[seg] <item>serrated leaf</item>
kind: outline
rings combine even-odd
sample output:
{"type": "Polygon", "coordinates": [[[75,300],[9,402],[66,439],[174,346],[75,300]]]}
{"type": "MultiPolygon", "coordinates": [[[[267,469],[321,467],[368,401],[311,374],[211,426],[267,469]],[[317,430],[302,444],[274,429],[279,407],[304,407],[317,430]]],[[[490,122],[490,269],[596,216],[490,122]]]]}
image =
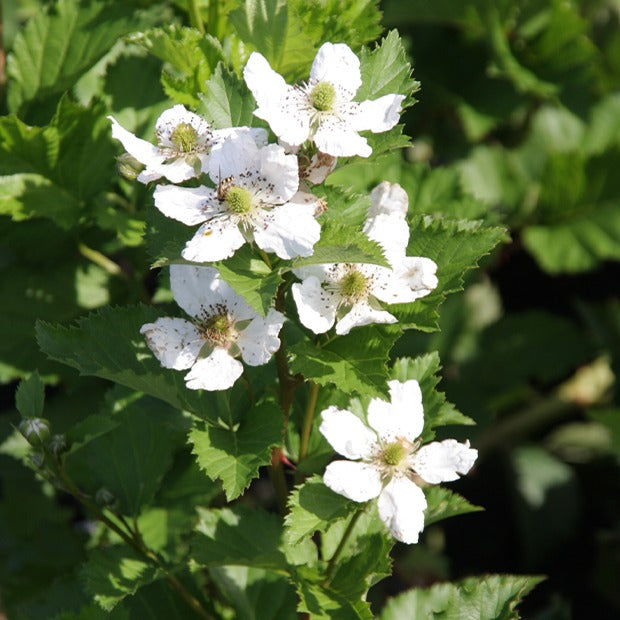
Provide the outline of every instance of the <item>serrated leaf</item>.
{"type": "Polygon", "coordinates": [[[244,81],[241,79],[221,62],[217,66],[213,74],[204,87],[204,94],[200,94],[200,104],[197,111],[214,127],[219,129],[233,127],[257,125],[257,120],[253,114],[255,106],[252,96],[244,81]]]}
{"type": "Polygon", "coordinates": [[[327,487],[319,476],[314,476],[301,485],[297,486],[289,496],[288,503],[289,511],[285,519],[285,540],[291,545],[298,545],[305,537],[310,537],[317,531],[323,532],[337,520],[344,519],[359,509],[359,505],[336,493],[327,487]]]}
{"type": "Polygon", "coordinates": [[[428,431],[438,426],[453,424],[473,425],[474,421],[461,413],[450,403],[446,399],[443,393],[435,389],[441,378],[437,375],[441,367],[438,352],[433,352],[413,359],[409,358],[402,358],[395,361],[391,373],[392,378],[402,382],[413,378],[418,381],[422,390],[424,409],[424,429],[428,431]]]}
{"type": "Polygon", "coordinates": [[[43,411],[45,395],[44,390],[44,385],[36,369],[28,378],[21,381],[18,386],[15,397],[16,407],[22,417],[27,418],[32,417],[36,418],[41,416],[43,411]]]}
{"type": "Polygon", "coordinates": [[[280,516],[256,508],[250,509],[239,504],[234,507],[215,510],[198,509],[199,520],[192,544],[191,557],[201,566],[209,567],[230,565],[249,566],[278,571],[287,571],[287,560],[279,548],[282,534],[282,522],[280,516]]]}
{"type": "Polygon", "coordinates": [[[415,91],[419,89],[420,84],[411,77],[411,67],[399,36],[396,30],[391,30],[375,49],[371,51],[363,47],[360,64],[362,83],[355,96],[356,100],[361,101],[369,99],[373,100],[388,94],[403,94],[409,99],[415,91]]]}
{"type": "Polygon", "coordinates": [[[7,72],[9,78],[8,108],[23,115],[34,103],[66,91],[116,43],[119,38],[144,26],[149,21],[138,17],[132,6],[95,1],[86,4],[73,0],[58,0],[52,8],[38,12],[15,38],[13,49],[7,60],[7,72]]]}
{"type": "Polygon", "coordinates": [[[294,12],[289,10],[287,0],[246,0],[243,5],[230,13],[228,17],[237,35],[246,43],[264,55],[274,69],[286,77],[298,78],[307,76],[307,69],[314,55],[315,50],[313,41],[303,32],[303,24],[294,12]]]}
{"type": "Polygon", "coordinates": [[[206,419],[217,421],[219,414],[217,399],[204,399],[200,392],[187,389],[183,379],[184,373],[162,368],[147,346],[139,331],[143,324],[156,320],[160,314],[156,309],[143,306],[121,308],[107,308],[79,319],[73,327],[56,326],[39,321],[36,326],[37,339],[40,347],[49,357],[79,370],[81,374],[92,375],[113,381],[163,400],[178,409],[187,409],[206,419]]]}
{"type": "Polygon", "coordinates": [[[289,347],[289,356],[291,372],[295,374],[299,373],[321,385],[334,384],[343,392],[350,394],[355,392],[372,396],[386,396],[387,369],[386,365],[391,348],[401,332],[397,327],[388,327],[372,325],[353,329],[351,333],[345,336],[337,336],[322,346],[308,340],[295,343],[289,347]]]}
{"type": "Polygon", "coordinates": [[[143,585],[151,583],[160,577],[158,569],[141,555],[126,545],[120,545],[109,547],[100,547],[91,551],[88,561],[81,569],[81,575],[85,588],[105,611],[109,612],[122,600],[127,596],[133,594],[143,585]]]}
{"type": "Polygon", "coordinates": [[[433,523],[455,516],[484,510],[484,508],[471,504],[464,498],[458,494],[450,490],[440,486],[424,488],[427,504],[424,526],[426,527],[433,523]]]}
{"type": "Polygon", "coordinates": [[[298,258],[293,261],[292,268],[318,264],[343,262],[358,263],[368,263],[389,266],[380,247],[376,242],[370,240],[366,235],[357,228],[346,226],[329,221],[322,224],[321,239],[315,244],[312,256],[305,258],[298,258]]]}
{"type": "Polygon", "coordinates": [[[443,620],[461,620],[465,617],[469,620],[516,620],[520,617],[516,609],[523,597],[542,581],[543,577],[514,575],[490,575],[482,577],[472,577],[452,583],[438,584],[426,589],[417,589],[406,592],[390,600],[380,615],[380,620],[399,620],[404,617],[436,618],[443,620]]]}
{"type": "Polygon", "coordinates": [[[99,434],[66,455],[65,466],[70,476],[82,487],[94,493],[101,487],[107,488],[119,503],[119,510],[124,514],[135,516],[139,514],[141,507],[150,503],[172,461],[172,456],[179,442],[178,434],[172,426],[175,412],[162,403],[146,397],[142,397],[119,411],[113,421],[118,423],[115,427],[99,434]]]}
{"type": "Polygon", "coordinates": [[[203,430],[196,428],[190,432],[189,440],[193,445],[193,452],[196,456],[199,465],[212,480],[220,479],[229,502],[242,494],[253,478],[257,477],[259,467],[269,463],[271,447],[280,442],[282,429],[282,416],[278,408],[273,404],[265,403],[247,411],[247,414],[237,427],[208,426],[203,430]]]}

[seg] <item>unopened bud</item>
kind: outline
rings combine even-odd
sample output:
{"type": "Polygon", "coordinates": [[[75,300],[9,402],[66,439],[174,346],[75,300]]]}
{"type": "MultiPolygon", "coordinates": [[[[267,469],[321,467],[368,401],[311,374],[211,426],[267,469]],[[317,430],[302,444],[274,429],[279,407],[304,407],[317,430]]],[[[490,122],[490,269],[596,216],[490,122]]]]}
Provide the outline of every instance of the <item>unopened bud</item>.
{"type": "Polygon", "coordinates": [[[117,169],[119,174],[131,181],[135,181],[137,177],[144,167],[138,160],[128,153],[125,153],[117,157],[117,169]]]}
{"type": "Polygon", "coordinates": [[[63,434],[57,434],[52,437],[48,445],[49,449],[53,454],[58,455],[65,451],[67,447],[66,436],[63,434]]]}
{"type": "Polygon", "coordinates": [[[116,500],[115,496],[110,490],[105,487],[101,487],[96,493],[95,500],[98,505],[102,507],[108,507],[114,504],[116,500]]]}
{"type": "Polygon", "coordinates": [[[32,466],[36,469],[40,469],[43,465],[45,461],[45,457],[43,453],[39,452],[33,452],[29,454],[29,459],[32,466]]]}
{"type": "Polygon", "coordinates": [[[19,430],[26,439],[31,445],[36,447],[44,445],[50,439],[50,427],[49,423],[46,419],[33,417],[29,418],[25,418],[19,425],[19,430]]]}

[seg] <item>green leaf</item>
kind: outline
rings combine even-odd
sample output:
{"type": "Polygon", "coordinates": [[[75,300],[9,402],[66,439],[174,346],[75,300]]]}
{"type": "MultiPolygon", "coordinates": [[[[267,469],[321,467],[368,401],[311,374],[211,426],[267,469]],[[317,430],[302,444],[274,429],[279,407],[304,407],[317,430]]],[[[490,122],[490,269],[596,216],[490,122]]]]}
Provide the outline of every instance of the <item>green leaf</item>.
{"type": "Polygon", "coordinates": [[[16,402],[16,407],[22,417],[27,418],[32,417],[37,418],[41,416],[43,411],[45,395],[44,390],[44,385],[36,369],[28,378],[21,381],[17,389],[15,398],[16,402]]]}
{"type": "Polygon", "coordinates": [[[516,609],[521,600],[544,578],[535,576],[497,575],[490,575],[482,577],[471,577],[453,583],[439,584],[427,589],[419,589],[411,590],[391,599],[381,613],[380,620],[399,620],[405,617],[435,618],[445,620],[459,620],[465,618],[469,620],[516,620],[520,617],[516,609]]]}
{"type": "Polygon", "coordinates": [[[132,42],[144,47],[151,54],[166,63],[162,77],[162,82],[167,95],[177,102],[196,109],[200,103],[200,94],[205,92],[205,84],[218,62],[225,59],[221,43],[211,35],[200,33],[197,29],[173,25],[157,28],[132,36],[132,42]]]}
{"type": "Polygon", "coordinates": [[[257,125],[258,120],[253,114],[255,105],[249,90],[242,79],[241,79],[221,62],[217,66],[213,74],[204,87],[204,94],[200,94],[200,104],[198,108],[198,113],[208,120],[212,126],[219,129],[233,127],[257,125]]]}
{"type": "Polygon", "coordinates": [[[237,35],[246,43],[264,55],[274,69],[286,77],[292,76],[295,79],[308,76],[307,68],[310,64],[315,53],[314,42],[303,32],[303,23],[289,8],[287,0],[247,0],[239,8],[231,12],[228,17],[237,35]]]}
{"type": "Polygon", "coordinates": [[[187,389],[183,379],[184,373],[163,368],[147,346],[139,331],[142,325],[156,320],[160,314],[155,308],[142,306],[121,308],[106,308],[79,319],[73,327],[56,326],[39,321],[36,327],[37,339],[40,347],[49,357],[79,370],[81,374],[93,375],[113,381],[163,400],[178,409],[187,409],[206,419],[217,421],[219,414],[219,402],[215,399],[204,399],[200,392],[187,389]]]}
{"type": "Polygon", "coordinates": [[[131,6],[120,3],[110,4],[106,2],[96,1],[85,4],[76,0],[58,0],[54,7],[37,13],[16,36],[12,51],[7,60],[7,74],[9,78],[8,104],[11,111],[19,112],[22,117],[30,107],[67,90],[115,44],[120,37],[144,27],[148,20],[138,16],[131,6]]]}
{"type": "Polygon", "coordinates": [[[319,476],[314,476],[295,488],[289,496],[288,505],[289,511],[285,519],[285,541],[290,545],[297,545],[318,531],[323,532],[336,521],[344,519],[359,509],[359,505],[334,492],[324,484],[319,476]]]}
{"type": "Polygon", "coordinates": [[[116,405],[117,410],[112,420],[119,424],[107,432],[102,432],[66,455],[66,468],[70,476],[82,487],[94,493],[101,487],[107,488],[119,502],[119,509],[124,514],[135,516],[139,514],[141,507],[150,503],[159,487],[163,476],[172,464],[172,455],[183,437],[174,426],[176,412],[162,403],[147,397],[142,398],[125,406],[121,402],[116,405]]]}
{"type": "Polygon", "coordinates": [[[424,488],[427,502],[427,507],[425,511],[425,528],[433,523],[455,516],[484,510],[482,507],[476,506],[470,503],[460,495],[443,487],[437,486],[424,488]]]}
{"type": "Polygon", "coordinates": [[[248,566],[278,571],[287,571],[287,560],[279,548],[282,534],[282,522],[279,516],[262,510],[237,505],[233,507],[215,510],[198,509],[199,520],[193,540],[191,556],[199,565],[209,567],[229,565],[248,566]]]}
{"type": "Polygon", "coordinates": [[[399,327],[392,327],[372,325],[353,329],[347,336],[336,336],[323,345],[306,340],[294,344],[289,347],[290,368],[293,374],[299,373],[321,385],[334,384],[343,392],[350,394],[355,392],[371,396],[386,396],[387,369],[386,365],[391,348],[400,334],[399,327]]]}
{"type": "Polygon", "coordinates": [[[454,424],[474,425],[474,421],[461,413],[450,403],[446,399],[443,393],[436,389],[441,378],[437,376],[441,367],[438,352],[433,352],[413,359],[409,358],[402,358],[395,361],[391,373],[392,378],[402,382],[412,379],[418,380],[422,391],[424,408],[424,422],[425,432],[439,426],[454,424]]]}
{"type": "Polygon", "coordinates": [[[401,94],[406,96],[405,105],[410,97],[419,89],[420,84],[411,77],[411,67],[399,36],[396,30],[392,30],[388,34],[375,49],[371,51],[363,47],[360,63],[362,84],[356,94],[356,100],[363,101],[368,99],[373,100],[388,94],[401,94]]]}
{"type": "Polygon", "coordinates": [[[315,244],[312,256],[305,258],[294,259],[292,268],[296,268],[310,265],[341,262],[378,264],[384,266],[389,266],[380,247],[376,242],[369,240],[367,236],[356,227],[346,226],[330,221],[322,224],[321,239],[315,244]]]}
{"type": "Polygon", "coordinates": [[[161,577],[158,569],[141,555],[126,545],[119,545],[110,547],[100,547],[91,551],[87,563],[82,567],[81,576],[86,590],[105,611],[109,612],[122,600],[127,596],[135,593],[141,586],[151,583],[161,577]]]}
{"type": "Polygon", "coordinates": [[[280,442],[282,429],[282,415],[274,404],[265,403],[248,411],[246,416],[237,426],[230,423],[219,426],[208,426],[203,430],[196,428],[191,431],[189,438],[200,466],[212,480],[220,479],[229,502],[242,494],[253,478],[257,477],[259,467],[270,463],[270,448],[280,442]]]}

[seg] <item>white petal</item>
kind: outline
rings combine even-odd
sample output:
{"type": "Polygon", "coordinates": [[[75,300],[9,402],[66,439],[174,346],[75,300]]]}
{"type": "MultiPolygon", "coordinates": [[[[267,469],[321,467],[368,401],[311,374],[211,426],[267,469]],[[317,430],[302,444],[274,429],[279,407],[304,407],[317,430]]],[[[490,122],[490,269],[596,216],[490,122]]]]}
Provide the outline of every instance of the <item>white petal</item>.
{"type": "Polygon", "coordinates": [[[310,113],[307,95],[299,89],[287,85],[283,78],[271,68],[268,62],[261,54],[254,52],[250,57],[244,69],[244,78],[258,104],[258,109],[253,113],[258,117],[267,121],[275,134],[280,138],[291,145],[297,146],[301,144],[309,137],[310,129],[310,113]]]}
{"type": "Polygon", "coordinates": [[[395,261],[394,268],[395,277],[401,282],[402,298],[398,303],[408,303],[425,296],[435,289],[438,283],[438,280],[436,275],[437,267],[436,263],[429,258],[425,257],[403,257],[395,261]]]}
{"type": "Polygon", "coordinates": [[[200,227],[191,240],[187,242],[181,256],[188,261],[203,262],[210,262],[222,260],[233,255],[236,250],[246,242],[237,225],[229,219],[216,217],[200,227]]]}
{"type": "Polygon", "coordinates": [[[341,156],[344,157],[357,155],[361,157],[369,157],[372,152],[372,148],[368,144],[367,140],[346,124],[330,117],[326,117],[321,120],[320,125],[313,137],[315,143],[320,151],[335,157],[341,156]]]}
{"type": "Polygon", "coordinates": [[[367,219],[363,229],[368,238],[380,244],[388,261],[393,262],[397,261],[401,255],[404,256],[409,239],[409,228],[406,219],[399,213],[380,213],[373,217],[367,219]]]}
{"type": "Polygon", "coordinates": [[[229,177],[234,177],[238,182],[241,174],[248,170],[253,168],[255,159],[258,156],[259,148],[250,134],[246,133],[232,135],[225,139],[217,148],[213,150],[209,163],[209,176],[216,185],[221,181],[229,177]]]}
{"type": "Polygon", "coordinates": [[[237,344],[241,352],[242,358],[248,365],[255,366],[267,363],[271,357],[280,347],[280,342],[278,335],[281,329],[285,319],[284,315],[271,308],[266,317],[256,316],[245,330],[241,331],[237,344]]]}
{"type": "MultiPolygon", "coordinates": [[[[161,163],[159,164],[151,162],[144,171],[141,172],[137,178],[140,182],[145,183],[154,181],[164,177],[174,183],[180,183],[197,176],[196,172],[193,166],[188,164],[182,155],[167,163],[161,163]]],[[[201,153],[193,155],[202,161],[208,160],[208,155],[201,153]]]]}
{"type": "Polygon", "coordinates": [[[243,138],[247,136],[251,138],[259,148],[267,145],[268,141],[268,136],[267,131],[263,128],[254,128],[242,126],[242,127],[223,128],[223,129],[212,130],[212,135],[213,145],[211,151],[212,152],[221,147],[221,144],[228,138],[243,138]]]}
{"type": "Polygon", "coordinates": [[[257,226],[254,231],[254,239],[259,247],[268,252],[274,252],[279,258],[290,259],[299,256],[305,257],[312,255],[314,244],[320,239],[320,225],[313,216],[313,206],[288,203],[274,208],[269,213],[264,226],[257,226]]]}
{"type": "Polygon", "coordinates": [[[164,215],[182,222],[187,225],[192,226],[203,222],[218,212],[216,195],[213,189],[202,186],[195,188],[187,188],[170,185],[157,185],[153,194],[155,205],[164,215]]]}
{"type": "Polygon", "coordinates": [[[417,543],[424,526],[424,512],[427,506],[426,499],[423,490],[406,478],[393,478],[382,491],[378,500],[378,511],[380,517],[395,538],[400,541],[409,544],[417,543]]]}
{"type": "MultiPolygon", "coordinates": [[[[379,300],[387,304],[406,303],[410,298],[412,294],[406,280],[393,269],[377,266],[374,270],[374,277],[370,289],[372,295],[379,300]]],[[[395,248],[395,253],[390,252],[386,252],[388,260],[392,261],[403,254],[399,248],[395,248]]]]}
{"type": "Polygon", "coordinates": [[[164,111],[159,117],[156,123],[156,131],[160,144],[175,150],[176,148],[171,139],[173,133],[177,126],[182,123],[188,124],[193,127],[197,134],[199,144],[204,144],[210,142],[211,132],[210,127],[206,120],[194,113],[187,110],[182,104],[178,104],[164,111]]]}
{"type": "Polygon", "coordinates": [[[374,432],[367,427],[360,419],[348,410],[341,410],[335,406],[331,406],[321,412],[321,422],[319,430],[334,449],[341,455],[353,460],[363,458],[370,457],[377,442],[377,438],[374,432]]]}
{"type": "Polygon", "coordinates": [[[260,171],[260,175],[264,178],[263,184],[269,184],[269,192],[263,191],[260,195],[263,200],[271,204],[281,204],[286,202],[294,196],[298,189],[299,181],[299,175],[297,157],[292,154],[287,154],[284,148],[277,144],[271,144],[266,147],[261,148],[256,159],[251,165],[260,171]]]}
{"type": "Polygon", "coordinates": [[[369,464],[351,461],[336,461],[329,464],[326,469],[323,478],[324,484],[334,491],[356,502],[365,502],[378,496],[382,487],[381,477],[377,468],[369,464]]]}
{"type": "Polygon", "coordinates": [[[177,304],[190,315],[196,317],[202,316],[205,309],[212,305],[224,303],[224,298],[218,290],[220,285],[219,274],[216,268],[206,266],[202,267],[180,264],[172,264],[170,268],[170,281],[172,293],[177,304]]]}
{"type": "Polygon", "coordinates": [[[347,335],[352,328],[366,325],[374,323],[389,324],[397,322],[397,319],[387,311],[373,309],[367,302],[363,301],[354,305],[350,311],[343,317],[339,320],[336,326],[336,333],[340,335],[347,335]]]}
{"type": "Polygon", "coordinates": [[[318,278],[314,276],[309,276],[300,283],[296,283],[292,285],[292,294],[297,306],[300,321],[303,325],[317,334],[323,333],[329,330],[333,325],[335,321],[337,308],[337,299],[331,294],[324,291],[318,278]]]}
{"type": "Polygon", "coordinates": [[[337,163],[337,158],[319,151],[313,155],[308,165],[304,167],[300,173],[306,181],[314,185],[322,183],[334,169],[337,163]]]}
{"type": "Polygon", "coordinates": [[[397,183],[391,183],[387,181],[383,181],[372,190],[370,195],[371,201],[371,206],[367,213],[367,218],[371,218],[383,213],[387,214],[398,213],[405,217],[408,210],[408,196],[404,189],[397,183]]]}
{"type": "Polygon", "coordinates": [[[326,81],[347,91],[349,101],[357,91],[361,84],[360,61],[347,45],[341,43],[335,44],[327,42],[320,47],[313,62],[310,74],[310,80],[318,82],[326,81]]]}
{"type": "Polygon", "coordinates": [[[147,165],[152,164],[158,164],[164,161],[166,157],[162,155],[158,147],[145,140],[140,139],[122,127],[111,115],[107,117],[112,123],[112,137],[119,140],[127,152],[143,164],[147,165]]]}
{"type": "Polygon", "coordinates": [[[398,123],[402,109],[401,107],[402,103],[405,98],[403,95],[389,94],[372,101],[368,100],[358,104],[350,116],[350,124],[356,131],[369,130],[375,133],[383,132],[389,130],[398,123]]]}
{"type": "Polygon", "coordinates": [[[391,442],[400,437],[412,442],[422,433],[424,420],[421,391],[417,380],[409,380],[403,383],[394,380],[388,382],[390,394],[390,403],[374,397],[369,404],[367,412],[368,423],[377,433],[380,439],[385,442],[391,442]]]}
{"type": "Polygon", "coordinates": [[[453,439],[448,439],[441,442],[433,442],[421,447],[410,460],[411,466],[426,482],[434,484],[456,480],[461,475],[467,474],[473,465],[478,455],[477,450],[470,448],[468,442],[460,443],[453,439]]]}
{"type": "Polygon", "coordinates": [[[237,360],[230,356],[226,350],[217,346],[210,355],[206,358],[201,359],[196,362],[189,373],[185,377],[186,384],[189,389],[222,390],[230,388],[241,375],[243,371],[243,365],[237,360]]]}
{"type": "Polygon", "coordinates": [[[154,323],[149,323],[142,326],[139,332],[144,335],[148,345],[163,367],[179,370],[190,368],[195,361],[204,343],[196,327],[191,323],[182,318],[158,318],[154,323]]]}

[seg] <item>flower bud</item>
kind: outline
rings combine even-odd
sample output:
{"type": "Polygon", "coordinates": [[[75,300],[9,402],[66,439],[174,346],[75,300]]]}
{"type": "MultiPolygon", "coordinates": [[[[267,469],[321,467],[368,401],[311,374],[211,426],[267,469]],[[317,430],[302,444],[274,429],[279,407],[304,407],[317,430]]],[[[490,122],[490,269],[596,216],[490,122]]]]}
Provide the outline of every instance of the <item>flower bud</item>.
{"type": "Polygon", "coordinates": [[[25,418],[19,425],[19,430],[29,443],[33,446],[38,447],[43,445],[50,439],[50,427],[49,423],[46,419],[33,417],[29,418],[25,418]]]}
{"type": "Polygon", "coordinates": [[[50,441],[48,446],[50,450],[54,455],[58,455],[65,451],[67,447],[66,436],[63,434],[57,434],[52,437],[50,441]]]}
{"type": "Polygon", "coordinates": [[[135,181],[137,177],[144,167],[137,159],[128,153],[125,153],[117,157],[117,167],[118,173],[128,180],[135,181]]]}
{"type": "Polygon", "coordinates": [[[40,469],[43,465],[45,461],[45,457],[43,453],[39,452],[33,452],[28,455],[31,465],[36,469],[40,469]]]}
{"type": "Polygon", "coordinates": [[[96,493],[95,500],[98,505],[102,507],[107,507],[111,506],[115,503],[116,499],[114,495],[110,490],[105,487],[101,487],[96,493]]]}

